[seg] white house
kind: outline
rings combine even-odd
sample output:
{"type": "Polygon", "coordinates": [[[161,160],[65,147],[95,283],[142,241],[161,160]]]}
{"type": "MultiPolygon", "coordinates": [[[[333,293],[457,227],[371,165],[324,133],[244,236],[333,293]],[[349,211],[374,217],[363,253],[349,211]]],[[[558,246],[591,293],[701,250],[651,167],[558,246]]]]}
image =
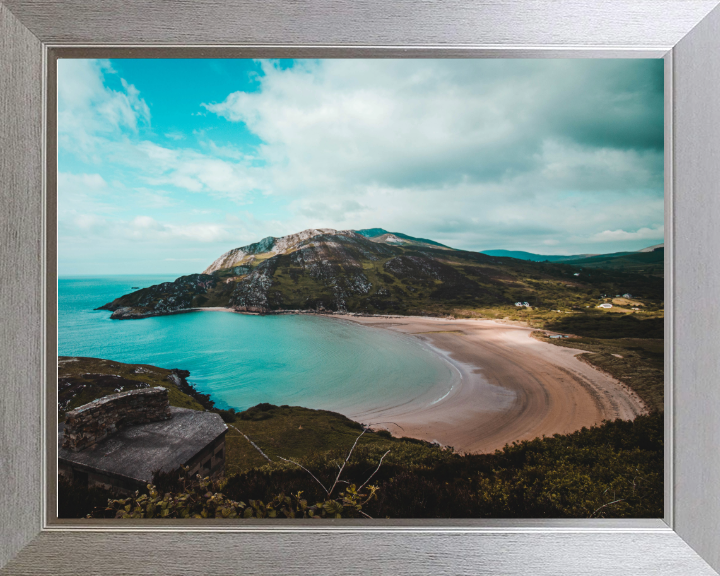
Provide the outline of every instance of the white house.
{"type": "Polygon", "coordinates": [[[608,303],[603,303],[598,306],[598,308],[601,308],[608,309],[613,307],[612,304],[608,303]]]}
{"type": "Polygon", "coordinates": [[[622,295],[623,298],[630,299],[632,298],[632,295],[630,293],[626,293],[622,295]]]}

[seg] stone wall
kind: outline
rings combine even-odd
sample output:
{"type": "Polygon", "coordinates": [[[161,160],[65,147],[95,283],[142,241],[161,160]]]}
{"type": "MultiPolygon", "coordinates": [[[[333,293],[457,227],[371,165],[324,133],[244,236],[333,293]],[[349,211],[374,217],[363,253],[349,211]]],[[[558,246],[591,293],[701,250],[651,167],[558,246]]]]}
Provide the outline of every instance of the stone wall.
{"type": "Polygon", "coordinates": [[[138,389],[107,396],[93,401],[67,413],[62,447],[76,452],[94,444],[127,426],[146,423],[171,418],[167,389],[159,387],[144,389],[138,389]]]}

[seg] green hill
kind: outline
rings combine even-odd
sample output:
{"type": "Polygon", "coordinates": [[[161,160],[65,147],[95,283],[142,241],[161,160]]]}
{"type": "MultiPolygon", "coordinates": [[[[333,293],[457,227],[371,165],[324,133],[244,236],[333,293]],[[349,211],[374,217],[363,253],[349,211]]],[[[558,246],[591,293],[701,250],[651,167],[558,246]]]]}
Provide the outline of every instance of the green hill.
{"type": "Polygon", "coordinates": [[[621,253],[601,255],[578,259],[565,261],[564,263],[585,268],[601,268],[625,272],[659,276],[664,276],[664,247],[659,247],[649,252],[640,251],[642,252],[621,253]]]}
{"type": "Polygon", "coordinates": [[[505,257],[538,262],[561,262],[583,258],[590,256],[591,255],[544,255],[532,253],[524,251],[515,251],[498,249],[500,250],[487,250],[480,252],[492,256],[505,257]]]}
{"type": "MultiPolygon", "coordinates": [[[[661,278],[598,268],[591,271],[581,271],[564,263],[533,262],[447,248],[416,239],[409,243],[392,241],[382,229],[372,229],[372,238],[353,231],[309,230],[282,238],[267,238],[257,243],[230,251],[219,258],[201,274],[194,274],[127,294],[99,307],[113,312],[113,319],[129,319],[188,311],[196,308],[218,306],[246,312],[268,313],[294,311],[418,315],[454,315],[491,308],[515,311],[515,302],[528,302],[533,309],[548,310],[564,307],[593,310],[604,294],[629,292],[658,308],[663,301],[663,283],[661,278]]],[[[405,235],[393,234],[394,239],[402,239],[405,235]]]]}

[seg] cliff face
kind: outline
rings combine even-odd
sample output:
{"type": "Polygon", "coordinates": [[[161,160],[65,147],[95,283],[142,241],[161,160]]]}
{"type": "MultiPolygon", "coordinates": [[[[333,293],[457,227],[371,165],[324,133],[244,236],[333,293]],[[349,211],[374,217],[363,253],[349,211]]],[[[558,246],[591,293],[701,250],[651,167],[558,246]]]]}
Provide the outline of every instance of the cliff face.
{"type": "MultiPolygon", "coordinates": [[[[376,229],[357,232],[322,229],[312,229],[281,238],[268,237],[256,243],[229,251],[210,265],[203,274],[194,274],[125,295],[99,308],[112,311],[113,319],[127,319],[182,312],[203,307],[224,307],[240,311],[262,313],[286,310],[411,314],[448,314],[456,310],[513,304],[519,300],[552,307],[586,299],[592,290],[622,290],[637,293],[627,274],[617,281],[618,275],[598,271],[579,280],[574,275],[576,268],[556,264],[529,262],[452,249],[434,242],[376,229]]],[[[651,286],[646,279],[637,280],[645,291],[652,289],[662,297],[662,285],[651,286]]]]}
{"type": "Polygon", "coordinates": [[[279,238],[271,237],[267,237],[260,241],[247,246],[233,249],[224,254],[210,265],[202,274],[211,274],[216,271],[230,268],[242,264],[249,264],[254,261],[256,255],[265,254],[270,254],[274,255],[290,251],[294,249],[304,241],[319,235],[326,234],[334,234],[338,231],[330,229],[309,229],[298,233],[279,238]]]}

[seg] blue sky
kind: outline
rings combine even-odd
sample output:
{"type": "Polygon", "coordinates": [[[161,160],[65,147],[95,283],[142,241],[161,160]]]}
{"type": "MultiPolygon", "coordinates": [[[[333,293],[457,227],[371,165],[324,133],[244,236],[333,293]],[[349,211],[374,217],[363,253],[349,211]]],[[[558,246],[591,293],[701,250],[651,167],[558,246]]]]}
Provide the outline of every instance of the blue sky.
{"type": "Polygon", "coordinates": [[[639,249],[663,241],[663,62],[658,60],[293,60],[60,60],[58,67],[58,186],[59,274],[198,273],[224,251],[270,236],[280,236],[312,227],[346,229],[381,227],[471,250],[506,248],[548,254],[600,253],[639,249]]]}

